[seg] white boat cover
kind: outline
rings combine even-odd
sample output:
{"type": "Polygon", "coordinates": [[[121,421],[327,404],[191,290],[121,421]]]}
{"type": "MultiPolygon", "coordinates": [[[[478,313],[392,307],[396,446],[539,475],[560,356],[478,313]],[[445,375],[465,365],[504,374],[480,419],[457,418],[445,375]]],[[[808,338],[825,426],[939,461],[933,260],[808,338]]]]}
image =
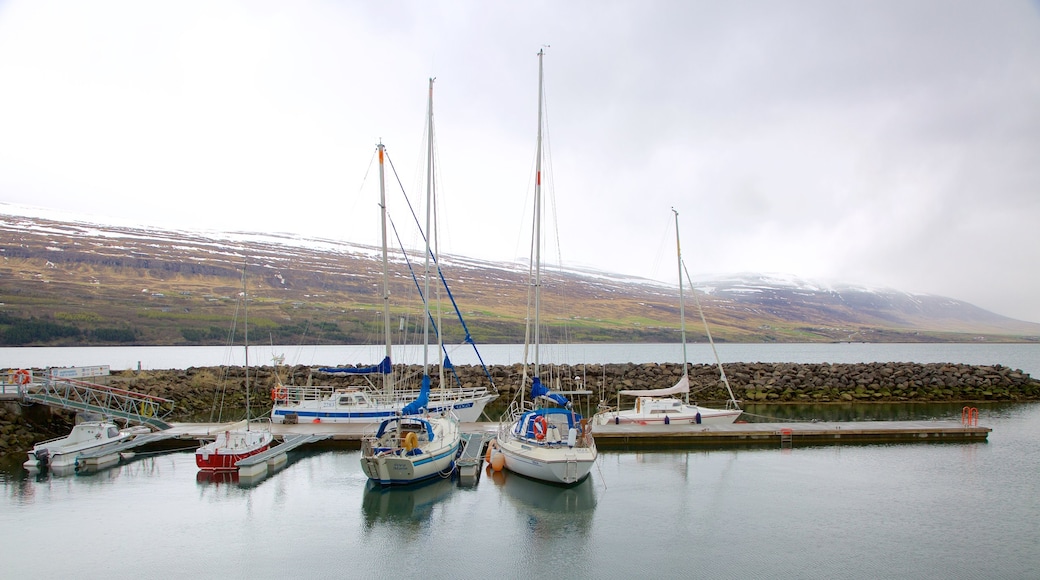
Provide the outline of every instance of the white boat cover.
{"type": "Polygon", "coordinates": [[[622,395],[641,397],[662,397],[674,395],[682,393],[688,393],[690,389],[688,375],[684,375],[675,385],[669,388],[646,390],[622,390],[618,392],[622,395]]]}

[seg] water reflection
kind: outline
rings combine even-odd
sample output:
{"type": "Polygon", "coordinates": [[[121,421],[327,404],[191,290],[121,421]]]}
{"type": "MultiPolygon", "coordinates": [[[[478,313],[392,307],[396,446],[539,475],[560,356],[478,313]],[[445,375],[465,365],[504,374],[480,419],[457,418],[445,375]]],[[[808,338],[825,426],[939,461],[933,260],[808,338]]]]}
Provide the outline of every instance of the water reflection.
{"type": "Polygon", "coordinates": [[[513,473],[501,472],[491,474],[501,476],[501,488],[504,494],[523,510],[535,516],[548,517],[564,514],[579,517],[567,519],[577,522],[586,519],[589,523],[597,503],[593,479],[591,475],[578,485],[569,487],[555,486],[540,482],[513,473]]]}
{"type": "Polygon", "coordinates": [[[435,505],[448,497],[453,492],[454,484],[451,479],[437,477],[425,482],[405,487],[397,487],[387,488],[374,483],[370,480],[366,483],[362,501],[362,510],[366,528],[370,528],[379,523],[386,523],[398,525],[415,525],[429,519],[435,505]]]}

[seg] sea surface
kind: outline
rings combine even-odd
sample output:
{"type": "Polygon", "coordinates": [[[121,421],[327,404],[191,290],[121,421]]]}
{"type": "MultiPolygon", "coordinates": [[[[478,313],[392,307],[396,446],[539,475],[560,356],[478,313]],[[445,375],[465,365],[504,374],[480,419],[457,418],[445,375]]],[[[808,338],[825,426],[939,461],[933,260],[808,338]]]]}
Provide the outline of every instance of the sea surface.
{"type": "MultiPolygon", "coordinates": [[[[6,556],[3,577],[264,578],[308,577],[537,578],[852,578],[1037,578],[1040,567],[1040,404],[980,404],[980,424],[993,429],[987,442],[812,446],[678,449],[602,453],[588,480],[574,488],[557,488],[505,473],[485,473],[474,487],[442,479],[417,488],[385,491],[372,487],[361,472],[358,451],[305,449],[291,453],[287,466],[256,482],[199,476],[191,449],[142,455],[98,473],[30,473],[21,467],[22,455],[0,461],[0,543],[6,556]]],[[[1040,376],[1040,345],[932,344],[717,345],[723,362],[953,362],[1006,365],[1040,376]]],[[[114,368],[181,368],[226,364],[201,347],[138,348],[0,349],[1,367],[35,367],[110,364],[114,368]]],[[[960,419],[962,405],[868,405],[748,406],[748,413],[790,420],[960,419]]],[[[572,363],[675,361],[682,359],[679,345],[584,345],[575,353],[553,355],[572,363]]],[[[357,363],[377,358],[381,351],[325,346],[313,352],[315,364],[357,363]]],[[[481,347],[487,364],[516,363],[517,347],[481,347]]],[[[714,362],[709,346],[691,344],[692,362],[714,362]]]]}
{"type": "MultiPolygon", "coordinates": [[[[994,429],[988,442],[804,447],[676,450],[602,453],[589,478],[575,488],[556,488],[507,473],[485,473],[474,487],[440,479],[418,488],[386,491],[372,487],[361,472],[357,450],[299,451],[277,472],[255,483],[200,477],[190,451],[145,455],[95,474],[31,474],[21,469],[19,456],[0,467],[0,536],[6,578],[585,578],[860,579],[895,578],[976,579],[1035,578],[1040,567],[1039,404],[984,405],[979,422],[994,429]]],[[[948,406],[944,414],[957,419],[960,406],[948,406]]]]}

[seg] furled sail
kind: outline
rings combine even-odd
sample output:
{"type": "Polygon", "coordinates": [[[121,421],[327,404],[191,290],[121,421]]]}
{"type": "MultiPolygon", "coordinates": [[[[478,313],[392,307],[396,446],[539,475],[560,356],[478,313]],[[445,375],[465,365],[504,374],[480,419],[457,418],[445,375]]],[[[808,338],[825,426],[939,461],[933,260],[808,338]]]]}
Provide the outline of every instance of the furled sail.
{"type": "Polygon", "coordinates": [[[401,409],[401,413],[404,415],[410,415],[419,414],[428,407],[428,400],[431,383],[431,380],[429,376],[424,376],[422,380],[422,384],[419,396],[413,401],[401,409]]]}
{"type": "Polygon", "coordinates": [[[570,403],[567,398],[560,394],[553,392],[542,384],[539,377],[535,377],[532,382],[531,393],[532,399],[543,397],[553,401],[562,406],[569,407],[570,403]]]}
{"type": "Polygon", "coordinates": [[[675,385],[669,388],[646,390],[620,390],[619,394],[628,396],[647,397],[664,397],[690,392],[690,386],[688,376],[684,375],[675,385]]]}
{"type": "Polygon", "coordinates": [[[357,368],[353,367],[320,367],[318,371],[331,374],[389,374],[393,371],[390,357],[385,357],[382,362],[377,365],[357,368]]]}

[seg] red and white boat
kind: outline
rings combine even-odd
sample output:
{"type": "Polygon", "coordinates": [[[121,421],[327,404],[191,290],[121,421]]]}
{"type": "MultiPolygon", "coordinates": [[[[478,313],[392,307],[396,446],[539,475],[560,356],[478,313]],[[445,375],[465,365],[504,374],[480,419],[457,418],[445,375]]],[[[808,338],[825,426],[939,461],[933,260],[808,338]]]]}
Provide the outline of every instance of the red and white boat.
{"type": "Polygon", "coordinates": [[[198,468],[204,471],[231,471],[237,469],[237,464],[240,460],[260,453],[270,448],[273,437],[270,429],[250,428],[249,417],[250,402],[249,391],[248,311],[247,306],[248,302],[245,267],[243,268],[242,279],[243,287],[241,304],[244,312],[245,384],[246,419],[217,432],[215,440],[200,446],[196,451],[195,457],[198,468]]]}
{"type": "Polygon", "coordinates": [[[229,471],[237,469],[237,462],[241,460],[269,449],[273,438],[270,431],[250,429],[247,424],[244,428],[240,427],[219,432],[214,441],[201,446],[195,453],[196,464],[200,470],[209,471],[229,471]]]}

